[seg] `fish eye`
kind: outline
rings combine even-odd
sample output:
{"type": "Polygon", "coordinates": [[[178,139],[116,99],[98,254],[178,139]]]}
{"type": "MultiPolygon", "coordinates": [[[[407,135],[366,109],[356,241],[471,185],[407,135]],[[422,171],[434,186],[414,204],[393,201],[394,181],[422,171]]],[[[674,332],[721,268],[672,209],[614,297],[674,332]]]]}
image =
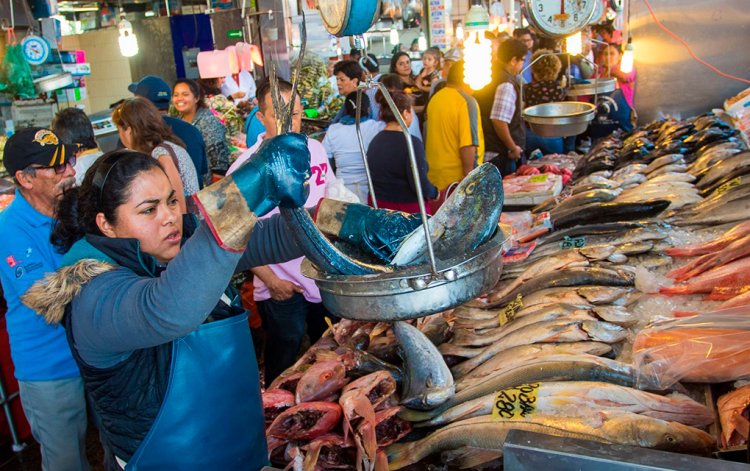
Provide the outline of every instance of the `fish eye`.
{"type": "Polygon", "coordinates": [[[674,436],[670,434],[666,434],[665,437],[666,441],[670,443],[674,443],[677,441],[675,437],[674,436]]]}
{"type": "Polygon", "coordinates": [[[474,193],[476,185],[476,182],[473,182],[467,186],[465,192],[465,193],[470,195],[474,193]]]}

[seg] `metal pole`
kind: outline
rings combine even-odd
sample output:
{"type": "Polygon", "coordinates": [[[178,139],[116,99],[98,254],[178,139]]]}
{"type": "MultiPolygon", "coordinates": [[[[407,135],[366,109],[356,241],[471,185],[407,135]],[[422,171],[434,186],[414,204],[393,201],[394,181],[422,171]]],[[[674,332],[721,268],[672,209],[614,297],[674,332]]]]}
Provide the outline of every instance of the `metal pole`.
{"type": "MultiPolygon", "coordinates": [[[[377,209],[378,207],[368,162],[362,134],[360,129],[361,111],[361,96],[364,90],[358,87],[357,91],[356,114],[355,122],[358,141],[363,160],[367,178],[368,186],[373,207],[377,209]]],[[[371,83],[368,78],[367,84],[371,83]]],[[[362,204],[367,204],[367,202],[362,202],[362,204]]]]}
{"type": "Polygon", "coordinates": [[[409,155],[412,172],[416,189],[422,223],[425,234],[428,254],[433,274],[437,274],[437,267],[432,244],[424,199],[422,194],[422,190],[420,178],[411,136],[401,114],[384,85],[381,83],[375,82],[374,84],[378,86],[386,101],[397,120],[405,136],[409,155]]]}
{"type": "MultiPolygon", "coordinates": [[[[365,61],[369,59],[367,55],[367,49],[365,45],[362,51],[362,56],[359,61],[362,68],[365,72],[365,83],[358,86],[357,92],[356,113],[355,122],[358,141],[363,160],[367,178],[369,193],[374,208],[378,209],[377,201],[372,180],[363,139],[360,128],[361,114],[361,95],[365,88],[370,88],[370,84],[372,83],[372,77],[365,65],[365,61]]],[[[363,204],[367,204],[367,202],[362,202],[363,204]]]]}

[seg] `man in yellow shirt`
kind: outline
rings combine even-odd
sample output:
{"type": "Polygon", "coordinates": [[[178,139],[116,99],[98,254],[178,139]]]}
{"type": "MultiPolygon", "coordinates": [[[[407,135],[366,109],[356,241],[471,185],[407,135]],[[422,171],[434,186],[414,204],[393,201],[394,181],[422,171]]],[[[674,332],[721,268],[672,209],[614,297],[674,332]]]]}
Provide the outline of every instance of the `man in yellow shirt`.
{"type": "Polygon", "coordinates": [[[426,142],[425,140],[426,156],[429,166],[428,179],[441,191],[454,182],[460,181],[477,165],[483,163],[484,143],[479,107],[468,86],[463,83],[464,61],[458,61],[451,68],[447,78],[447,85],[432,97],[427,107],[426,142]]]}

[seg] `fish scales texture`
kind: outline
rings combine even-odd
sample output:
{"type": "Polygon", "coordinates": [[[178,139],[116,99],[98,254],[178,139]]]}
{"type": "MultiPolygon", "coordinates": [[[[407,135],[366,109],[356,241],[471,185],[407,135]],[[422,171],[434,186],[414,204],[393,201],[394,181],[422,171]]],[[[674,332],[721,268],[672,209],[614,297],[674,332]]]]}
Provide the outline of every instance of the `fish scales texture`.
{"type": "Polygon", "coordinates": [[[611,345],[602,342],[586,341],[578,342],[542,343],[523,345],[501,351],[479,364],[466,364],[462,363],[453,367],[452,371],[457,379],[456,384],[457,391],[464,389],[478,380],[482,380],[486,376],[509,370],[517,366],[523,362],[542,358],[547,355],[574,354],[589,354],[597,356],[606,355],[612,351],[611,345]]]}
{"type": "Polygon", "coordinates": [[[516,290],[504,295],[490,294],[483,307],[496,307],[510,302],[519,294],[525,296],[545,288],[564,287],[588,285],[597,285],[625,287],[634,285],[634,276],[621,271],[591,267],[589,268],[574,268],[563,270],[559,270],[543,274],[522,284],[516,290]]]}
{"type": "Polygon", "coordinates": [[[400,321],[394,324],[393,329],[402,349],[406,366],[402,403],[412,408],[429,409],[436,407],[444,403],[452,397],[455,391],[455,384],[451,373],[437,348],[421,331],[406,322],[400,321]]]}
{"type": "Polygon", "coordinates": [[[427,420],[439,414],[453,406],[484,395],[493,391],[525,383],[543,381],[602,381],[632,387],[637,385],[646,389],[659,390],[648,377],[642,378],[638,377],[636,370],[630,365],[617,361],[586,354],[561,354],[559,355],[549,355],[529,362],[512,369],[498,372],[487,377],[482,381],[458,392],[451,399],[441,406],[431,411],[422,411],[406,410],[400,415],[407,420],[420,421],[427,420]]]}
{"type": "Polygon", "coordinates": [[[602,223],[616,221],[637,220],[656,216],[662,212],[670,205],[670,201],[659,200],[634,203],[594,203],[581,206],[563,213],[552,219],[552,224],[557,230],[579,224],[581,220],[594,220],[602,223]]]}
{"type": "MultiPolygon", "coordinates": [[[[428,222],[435,255],[438,259],[447,260],[457,255],[470,253],[491,238],[497,229],[504,198],[501,174],[493,164],[482,164],[470,172],[459,184],[456,189],[436,213],[428,222]]],[[[392,265],[409,265],[423,260],[426,256],[427,248],[424,229],[421,225],[404,239],[392,261],[392,265]]]]}
{"type": "MultiPolygon", "coordinates": [[[[687,425],[701,427],[713,423],[713,413],[705,406],[686,396],[677,393],[667,396],[663,396],[622,386],[599,382],[572,381],[570,382],[554,382],[532,383],[535,388],[532,414],[554,414],[560,416],[572,416],[581,415],[580,411],[589,409],[593,411],[620,411],[636,413],[663,420],[677,422],[687,425]]],[[[416,424],[417,427],[437,426],[468,418],[491,414],[495,406],[498,391],[453,407],[436,417],[426,422],[416,424]]]]}
{"type": "Polygon", "coordinates": [[[674,422],[669,422],[626,412],[599,412],[585,417],[568,417],[562,418],[543,414],[533,415],[525,420],[498,420],[490,415],[467,419],[445,426],[423,439],[409,443],[392,445],[387,448],[389,469],[396,470],[417,462],[436,452],[470,446],[501,451],[509,429],[525,430],[557,436],[590,440],[607,443],[645,447],[671,451],[707,454],[715,448],[715,440],[708,434],[700,430],[674,422]]]}

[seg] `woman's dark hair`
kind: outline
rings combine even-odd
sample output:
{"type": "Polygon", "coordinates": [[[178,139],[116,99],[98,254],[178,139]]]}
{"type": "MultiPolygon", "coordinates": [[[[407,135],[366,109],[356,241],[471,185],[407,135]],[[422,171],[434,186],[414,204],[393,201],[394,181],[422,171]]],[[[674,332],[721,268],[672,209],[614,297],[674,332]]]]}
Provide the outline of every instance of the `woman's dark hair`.
{"type": "Polygon", "coordinates": [[[202,78],[197,81],[202,89],[203,96],[209,97],[207,96],[222,95],[221,86],[219,83],[219,78],[212,78],[204,79],[202,78]]]}
{"type": "Polygon", "coordinates": [[[194,80],[190,79],[178,79],[174,84],[172,88],[173,92],[177,85],[182,84],[186,84],[190,90],[193,95],[197,98],[197,109],[208,107],[205,101],[205,95],[199,83],[194,80]]]}
{"type": "MultiPolygon", "coordinates": [[[[393,55],[391,59],[389,72],[392,73],[396,74],[397,73],[396,69],[396,65],[400,58],[404,56],[405,56],[411,60],[408,53],[404,52],[398,52],[393,55]]],[[[414,75],[411,72],[410,75],[414,75]]]]}
{"type": "Polygon", "coordinates": [[[73,187],[65,191],[56,209],[56,220],[50,239],[59,253],[66,253],[74,243],[82,238],[87,234],[102,235],[96,221],[97,213],[103,213],[106,220],[113,224],[117,222],[116,211],[128,198],[131,184],[140,174],[157,168],[163,170],[157,159],[143,153],[126,149],[122,149],[107,153],[98,159],[87,171],[80,187],[73,187]]]}
{"type": "MultiPolygon", "coordinates": [[[[396,107],[402,115],[405,110],[411,110],[412,105],[412,101],[410,96],[402,92],[394,92],[396,91],[390,93],[396,107]]],[[[387,123],[397,121],[396,117],[380,92],[378,92],[377,99],[380,106],[380,120],[387,123]]]]}
{"type": "MultiPolygon", "coordinates": [[[[353,118],[356,118],[356,114],[357,92],[355,91],[347,95],[344,104],[345,110],[345,114],[353,118]]],[[[370,117],[370,100],[366,93],[362,93],[361,100],[361,108],[360,117],[370,117]]]]}
{"type": "Polygon", "coordinates": [[[391,91],[404,91],[405,87],[404,82],[398,74],[389,73],[384,75],[380,78],[380,82],[384,85],[387,90],[391,91]]]}
{"type": "Polygon", "coordinates": [[[112,119],[116,126],[131,129],[132,143],[134,150],[150,154],[154,148],[166,140],[185,148],[183,141],[177,137],[163,119],[160,112],[152,102],[142,97],[134,97],[123,101],[115,110],[112,115],[112,119]]]}
{"type": "Polygon", "coordinates": [[[60,110],[52,120],[51,129],[64,143],[72,145],[77,144],[80,146],[80,150],[88,150],[98,148],[91,121],[83,110],[73,107],[60,110]]]}

